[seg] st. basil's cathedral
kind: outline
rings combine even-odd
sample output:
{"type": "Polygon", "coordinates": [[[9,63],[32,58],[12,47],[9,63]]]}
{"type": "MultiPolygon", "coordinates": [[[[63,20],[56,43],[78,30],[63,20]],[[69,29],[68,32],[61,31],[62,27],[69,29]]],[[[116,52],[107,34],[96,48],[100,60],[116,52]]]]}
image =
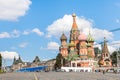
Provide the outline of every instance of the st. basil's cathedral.
{"type": "Polygon", "coordinates": [[[63,33],[60,38],[61,42],[61,44],[59,48],[59,51],[62,56],[67,60],[69,60],[69,64],[71,65],[64,65],[64,67],[90,67],[93,69],[97,68],[95,67],[101,67],[99,66],[106,67],[112,67],[110,56],[107,45],[106,40],[104,37],[104,42],[102,48],[101,58],[98,60],[95,59],[94,45],[94,41],[95,41],[90,32],[89,30],[89,34],[87,36],[82,32],[79,30],[76,22],[76,14],[72,14],[73,20],[72,28],[71,28],[70,32],[70,36],[69,43],[67,43],[67,39],[68,40],[65,34],[63,33]]]}

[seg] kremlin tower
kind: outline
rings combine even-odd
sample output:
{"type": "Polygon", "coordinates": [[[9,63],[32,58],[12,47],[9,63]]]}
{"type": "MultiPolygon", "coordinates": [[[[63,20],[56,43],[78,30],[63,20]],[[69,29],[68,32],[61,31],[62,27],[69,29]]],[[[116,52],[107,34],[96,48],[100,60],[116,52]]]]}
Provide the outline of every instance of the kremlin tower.
{"type": "Polygon", "coordinates": [[[105,67],[111,67],[112,65],[112,60],[110,58],[110,54],[108,50],[106,38],[104,36],[104,42],[102,48],[102,52],[101,59],[99,61],[100,66],[105,67]]]}

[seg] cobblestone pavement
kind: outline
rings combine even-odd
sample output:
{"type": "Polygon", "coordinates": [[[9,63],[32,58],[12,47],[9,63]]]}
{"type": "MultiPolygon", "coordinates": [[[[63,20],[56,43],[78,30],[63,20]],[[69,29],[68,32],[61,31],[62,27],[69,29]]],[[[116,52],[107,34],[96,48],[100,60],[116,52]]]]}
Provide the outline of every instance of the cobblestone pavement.
{"type": "MultiPolygon", "coordinates": [[[[120,80],[120,74],[108,73],[103,74],[101,73],[91,73],[77,72],[79,73],[75,72],[36,72],[35,74],[38,78],[38,80],[120,80]]],[[[27,72],[25,73],[8,73],[0,74],[0,80],[35,80],[34,76],[32,72],[28,73],[27,72]]]]}

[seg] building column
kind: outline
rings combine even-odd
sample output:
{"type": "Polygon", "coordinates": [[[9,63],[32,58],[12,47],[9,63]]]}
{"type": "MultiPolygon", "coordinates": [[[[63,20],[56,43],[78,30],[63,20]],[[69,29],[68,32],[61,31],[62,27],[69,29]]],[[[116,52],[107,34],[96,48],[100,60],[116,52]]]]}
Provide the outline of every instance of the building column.
{"type": "Polygon", "coordinates": [[[75,67],[77,67],[77,62],[75,62],[75,67]]]}
{"type": "Polygon", "coordinates": [[[70,67],[72,67],[72,62],[70,62],[70,67]]]}

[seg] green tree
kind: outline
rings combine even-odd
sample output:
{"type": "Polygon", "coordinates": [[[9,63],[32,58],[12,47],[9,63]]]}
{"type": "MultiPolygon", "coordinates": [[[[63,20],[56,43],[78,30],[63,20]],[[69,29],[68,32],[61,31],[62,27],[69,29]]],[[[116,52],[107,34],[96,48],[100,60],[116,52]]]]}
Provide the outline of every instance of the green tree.
{"type": "Polygon", "coordinates": [[[118,66],[117,65],[117,54],[120,53],[120,49],[118,50],[113,52],[110,56],[112,60],[112,65],[118,66]]]}
{"type": "Polygon", "coordinates": [[[115,51],[111,54],[110,58],[111,56],[112,61],[112,65],[116,65],[117,63],[117,56],[116,58],[117,51],[115,51]]]}
{"type": "Polygon", "coordinates": [[[0,70],[1,72],[2,64],[2,57],[0,53],[0,70]]]}
{"type": "Polygon", "coordinates": [[[63,55],[59,53],[56,58],[55,69],[60,69],[62,65],[63,67],[65,64],[65,60],[63,56],[61,56],[63,55]]]}
{"type": "Polygon", "coordinates": [[[94,49],[95,55],[95,57],[98,61],[101,57],[102,51],[97,47],[95,47],[94,49]]]}

